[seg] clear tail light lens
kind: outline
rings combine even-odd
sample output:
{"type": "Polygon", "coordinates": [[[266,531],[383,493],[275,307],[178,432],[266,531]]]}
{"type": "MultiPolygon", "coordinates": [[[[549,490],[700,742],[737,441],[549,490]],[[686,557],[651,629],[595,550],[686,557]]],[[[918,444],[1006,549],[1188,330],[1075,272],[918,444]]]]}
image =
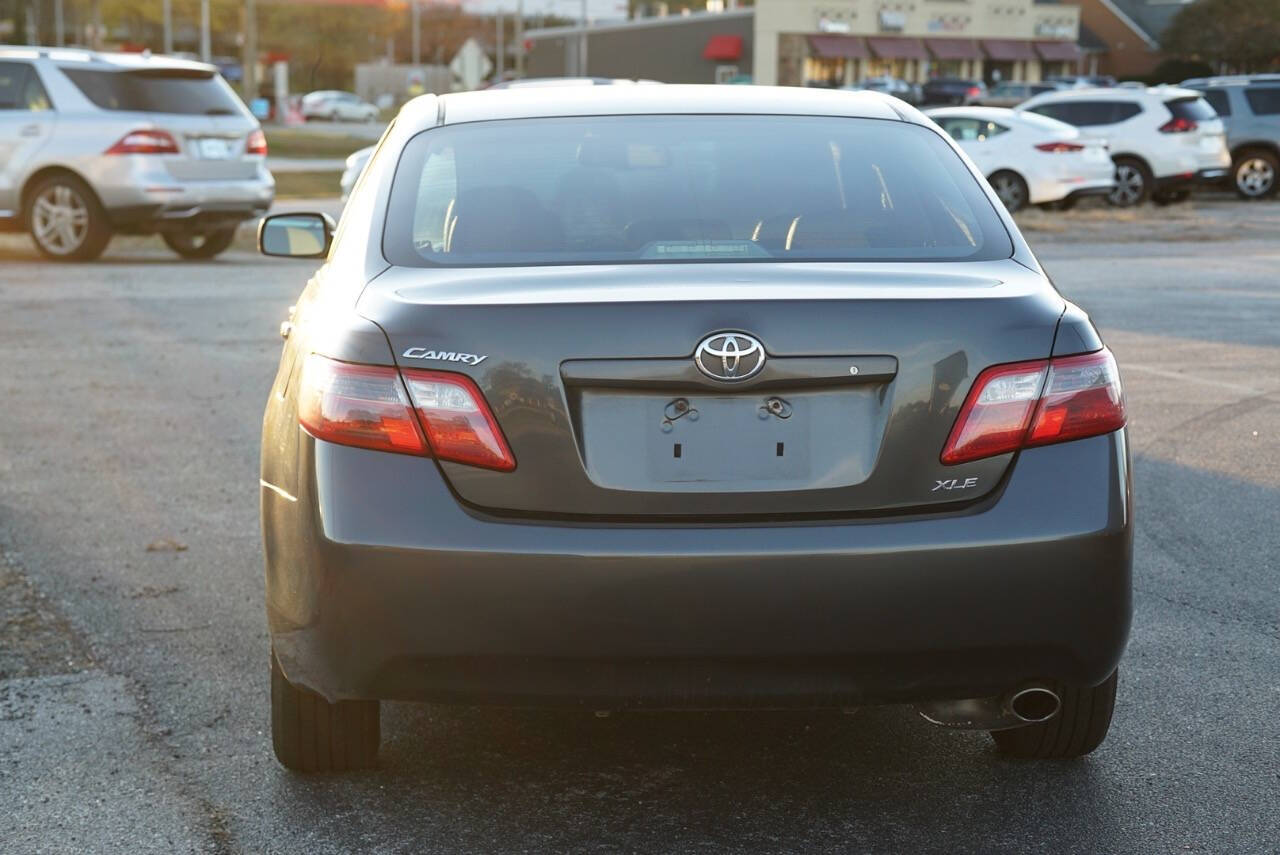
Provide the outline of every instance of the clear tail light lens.
{"type": "Polygon", "coordinates": [[[267,156],[268,152],[268,148],[266,138],[264,132],[260,129],[256,129],[249,134],[246,143],[246,154],[267,156]]]}
{"type": "Polygon", "coordinates": [[[303,366],[298,403],[300,424],[317,439],[375,450],[424,456],[503,471],[515,470],[516,461],[494,417],[476,384],[463,374],[405,369],[402,373],[393,367],[343,363],[313,353],[303,366]]]}
{"type": "Polygon", "coordinates": [[[483,395],[470,378],[460,374],[405,369],[403,376],[432,451],[438,459],[509,472],[515,468],[515,460],[495,419],[484,400],[483,395]]]}
{"type": "Polygon", "coordinates": [[[107,150],[105,154],[174,154],[179,153],[179,149],[173,137],[168,132],[160,130],[137,130],[127,134],[107,150]]]}
{"type": "Polygon", "coordinates": [[[944,464],[951,465],[1015,451],[1024,447],[1050,444],[1104,434],[1120,429],[1127,422],[1118,369],[1110,351],[1105,348],[1092,354],[998,366],[986,369],[975,380],[940,457],[944,464]]]}
{"type": "Polygon", "coordinates": [[[1035,145],[1036,149],[1042,152],[1051,153],[1062,153],[1079,152],[1084,150],[1085,146],[1081,144],[1065,142],[1048,142],[1035,145]]]}
{"type": "Polygon", "coordinates": [[[341,444],[377,450],[418,455],[428,455],[428,447],[396,369],[392,367],[357,365],[339,362],[312,353],[303,366],[298,404],[299,421],[306,430],[317,438],[341,444]]]}

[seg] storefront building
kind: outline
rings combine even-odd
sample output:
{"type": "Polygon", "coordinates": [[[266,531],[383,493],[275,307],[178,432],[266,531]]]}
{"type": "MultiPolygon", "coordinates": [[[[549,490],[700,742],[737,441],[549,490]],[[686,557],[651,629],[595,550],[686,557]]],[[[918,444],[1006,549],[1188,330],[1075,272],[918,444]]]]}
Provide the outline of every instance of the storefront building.
{"type": "Polygon", "coordinates": [[[841,86],[852,84],[867,77],[889,75],[917,84],[941,75],[993,80],[1035,81],[1054,74],[1076,73],[1080,54],[1077,46],[1080,10],[1078,5],[1012,0],[756,0],[754,81],[761,84],[841,86]]]}

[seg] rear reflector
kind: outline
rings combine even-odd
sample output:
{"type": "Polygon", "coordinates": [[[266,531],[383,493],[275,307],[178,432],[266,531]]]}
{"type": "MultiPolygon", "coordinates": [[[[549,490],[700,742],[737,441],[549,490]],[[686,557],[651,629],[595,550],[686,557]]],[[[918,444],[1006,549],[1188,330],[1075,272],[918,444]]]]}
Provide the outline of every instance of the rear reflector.
{"type": "Polygon", "coordinates": [[[174,138],[167,132],[160,130],[137,130],[127,134],[105,152],[107,154],[177,154],[179,150],[174,138]]]}
{"type": "Polygon", "coordinates": [[[515,470],[515,460],[496,421],[473,381],[461,374],[415,370],[400,372],[393,367],[349,364],[312,354],[303,366],[298,404],[299,422],[317,439],[376,450],[424,456],[503,471],[515,470]]]}
{"type": "Polygon", "coordinates": [[[254,129],[247,138],[245,154],[262,155],[264,156],[268,154],[268,146],[264,132],[260,129],[254,129]]]}
{"type": "Polygon", "coordinates": [[[1064,142],[1048,142],[1035,145],[1036,149],[1042,152],[1051,153],[1066,153],[1083,151],[1085,146],[1081,144],[1064,142]]]}
{"type": "Polygon", "coordinates": [[[483,395],[471,379],[461,374],[405,369],[403,376],[432,451],[438,459],[504,471],[515,470],[515,460],[496,421],[484,400],[483,395]]]}
{"type": "Polygon", "coordinates": [[[996,366],[986,369],[976,379],[962,407],[941,456],[942,463],[950,465],[1015,451],[1028,446],[1044,445],[1108,433],[1122,428],[1127,421],[1118,370],[1111,352],[1105,348],[1092,354],[996,366]]]}
{"type": "Polygon", "coordinates": [[[428,454],[427,446],[397,371],[392,367],[357,365],[334,361],[313,353],[304,364],[298,403],[299,421],[306,430],[317,438],[336,443],[383,451],[420,455],[428,454]]]}

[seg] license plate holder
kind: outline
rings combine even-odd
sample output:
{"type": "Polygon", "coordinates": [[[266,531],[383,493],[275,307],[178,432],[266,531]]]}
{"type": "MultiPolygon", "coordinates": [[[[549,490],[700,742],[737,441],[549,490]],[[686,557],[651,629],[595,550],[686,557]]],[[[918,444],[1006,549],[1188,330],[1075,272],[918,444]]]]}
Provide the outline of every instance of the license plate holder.
{"type": "Polygon", "coordinates": [[[688,396],[686,411],[674,419],[672,402],[652,399],[646,427],[648,474],[652,482],[669,483],[791,481],[807,479],[811,473],[811,441],[807,402],[776,399],[784,405],[771,412],[768,396],[688,396]]]}
{"type": "Polygon", "coordinates": [[[201,159],[210,160],[222,160],[229,159],[232,153],[230,141],[223,138],[211,137],[197,138],[197,150],[201,159]]]}

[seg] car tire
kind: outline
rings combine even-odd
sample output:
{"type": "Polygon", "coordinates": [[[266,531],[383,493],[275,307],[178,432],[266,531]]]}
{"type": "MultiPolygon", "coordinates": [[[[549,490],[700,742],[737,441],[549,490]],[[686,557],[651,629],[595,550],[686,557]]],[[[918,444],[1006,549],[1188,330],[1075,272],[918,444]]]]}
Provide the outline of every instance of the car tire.
{"type": "Polygon", "coordinates": [[[1280,179],[1280,160],[1275,153],[1262,149],[1248,149],[1237,154],[1232,165],[1232,183],[1238,195],[1242,198],[1250,200],[1265,198],[1275,193],[1280,179]]]}
{"type": "Polygon", "coordinates": [[[1140,205],[1149,199],[1152,191],[1153,177],[1146,164],[1135,158],[1121,157],[1115,159],[1116,174],[1116,185],[1107,198],[1113,206],[1122,208],[1140,205]]]}
{"type": "Polygon", "coordinates": [[[327,702],[324,697],[288,682],[273,652],[271,659],[271,706],[272,742],[275,755],[280,763],[288,769],[305,773],[333,772],[372,768],[376,765],[380,736],[380,706],[377,700],[327,702]]]}
{"type": "Polygon", "coordinates": [[[27,194],[24,216],[27,228],[39,252],[47,258],[62,261],[91,261],[101,256],[113,234],[107,215],[90,187],[74,175],[63,173],[52,175],[39,181],[27,194]]]}
{"type": "Polygon", "coordinates": [[[1008,756],[1022,758],[1057,759],[1080,757],[1089,754],[1102,743],[1108,731],[1114,710],[1118,675],[1117,671],[1098,686],[1085,688],[1059,687],[1061,706],[1057,714],[1045,722],[991,733],[999,752],[1008,756]]]}
{"type": "Polygon", "coordinates": [[[229,248],[236,235],[236,227],[224,228],[201,232],[191,231],[164,232],[160,235],[167,246],[183,258],[193,260],[204,260],[211,259],[229,248]]]}
{"type": "Polygon", "coordinates": [[[1017,173],[1007,170],[1001,170],[990,176],[989,182],[1005,206],[1009,213],[1015,213],[1025,207],[1029,201],[1029,191],[1025,180],[1017,173]]]}

